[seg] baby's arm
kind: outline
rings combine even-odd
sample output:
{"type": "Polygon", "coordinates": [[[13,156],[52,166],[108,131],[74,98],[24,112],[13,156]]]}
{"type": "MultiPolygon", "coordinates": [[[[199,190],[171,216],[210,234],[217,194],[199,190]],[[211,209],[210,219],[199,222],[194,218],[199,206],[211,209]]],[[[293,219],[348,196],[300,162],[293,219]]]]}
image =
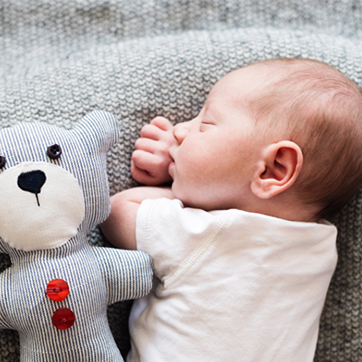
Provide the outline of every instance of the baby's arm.
{"type": "MultiPolygon", "coordinates": [[[[168,152],[169,148],[177,142],[173,135],[173,126],[165,117],[156,117],[150,123],[142,128],[140,137],[135,144],[136,149],[132,155],[131,172],[134,179],[139,182],[151,186],[161,185],[172,180],[168,172],[168,167],[172,160],[171,159],[168,152]]],[[[142,201],[146,199],[154,199],[164,197],[174,199],[172,192],[169,188],[153,187],[138,187],[123,191],[111,197],[111,212],[108,218],[101,226],[102,231],[105,237],[115,246],[124,249],[135,250],[137,247],[135,231],[136,227],[136,217],[138,209],[142,201]]]]}
{"type": "Polygon", "coordinates": [[[168,152],[169,148],[177,142],[173,134],[173,125],[165,117],[157,117],[152,120],[150,124],[145,125],[142,129],[140,138],[136,140],[135,147],[136,149],[132,155],[131,170],[132,175],[135,180],[145,185],[154,186],[163,184],[172,181],[172,180],[168,172],[169,165],[172,161],[168,152]]]}
{"type": "Polygon", "coordinates": [[[119,248],[133,250],[137,250],[136,235],[136,218],[138,209],[142,201],[146,199],[168,198],[173,199],[173,193],[169,188],[155,187],[137,187],[123,191],[111,197],[111,212],[108,218],[101,226],[102,231],[105,237],[115,246],[119,248]]]}

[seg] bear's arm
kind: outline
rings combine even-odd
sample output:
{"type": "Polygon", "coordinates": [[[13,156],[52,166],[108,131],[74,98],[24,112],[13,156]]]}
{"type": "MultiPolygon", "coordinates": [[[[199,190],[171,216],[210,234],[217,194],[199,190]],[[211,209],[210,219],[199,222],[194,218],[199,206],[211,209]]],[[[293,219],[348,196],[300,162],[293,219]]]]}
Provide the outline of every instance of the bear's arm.
{"type": "Polygon", "coordinates": [[[117,249],[102,247],[91,247],[97,261],[104,281],[107,289],[108,305],[119,301],[139,298],[149,293],[152,288],[153,273],[151,259],[149,255],[143,252],[117,249]]]}
{"type": "Polygon", "coordinates": [[[8,314],[6,309],[8,304],[9,299],[11,299],[11,292],[9,288],[11,287],[11,283],[9,281],[8,269],[7,270],[0,274],[0,329],[13,329],[11,325],[9,324],[7,316],[8,314]]]}

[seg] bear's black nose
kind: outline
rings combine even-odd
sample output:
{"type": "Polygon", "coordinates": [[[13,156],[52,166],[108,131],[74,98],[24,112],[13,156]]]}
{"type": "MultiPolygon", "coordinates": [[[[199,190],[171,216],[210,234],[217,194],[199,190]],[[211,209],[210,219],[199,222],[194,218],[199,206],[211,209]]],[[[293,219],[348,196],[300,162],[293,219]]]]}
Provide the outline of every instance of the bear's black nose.
{"type": "Polygon", "coordinates": [[[18,178],[18,185],[20,189],[30,192],[36,195],[38,206],[40,206],[38,198],[38,195],[41,191],[41,189],[44,184],[46,180],[46,176],[44,172],[39,170],[35,170],[29,172],[21,173],[18,178]]]}

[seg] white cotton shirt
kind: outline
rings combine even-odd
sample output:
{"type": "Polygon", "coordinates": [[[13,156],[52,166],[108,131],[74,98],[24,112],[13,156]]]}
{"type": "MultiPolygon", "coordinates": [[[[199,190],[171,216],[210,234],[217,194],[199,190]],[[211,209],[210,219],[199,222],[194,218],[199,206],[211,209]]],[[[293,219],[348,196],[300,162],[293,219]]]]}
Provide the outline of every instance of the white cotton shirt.
{"type": "Polygon", "coordinates": [[[207,212],[198,209],[184,208],[180,200],[156,199],[142,202],[137,215],[136,235],[138,248],[150,254],[153,259],[154,270],[159,283],[151,294],[135,302],[130,316],[131,350],[127,362],[165,362],[176,361],[189,362],[312,362],[317,342],[319,321],[329,284],[337,262],[336,243],[336,227],[324,221],[317,223],[293,222],[263,215],[236,210],[228,210],[207,212]]]}

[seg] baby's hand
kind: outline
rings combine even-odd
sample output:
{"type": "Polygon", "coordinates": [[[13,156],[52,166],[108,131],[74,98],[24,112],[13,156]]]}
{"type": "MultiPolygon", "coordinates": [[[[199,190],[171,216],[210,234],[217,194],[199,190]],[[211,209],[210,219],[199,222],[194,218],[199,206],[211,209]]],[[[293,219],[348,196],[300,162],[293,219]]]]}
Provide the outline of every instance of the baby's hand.
{"type": "Polygon", "coordinates": [[[173,126],[170,121],[163,117],[156,117],[151,122],[151,123],[144,126],[141,131],[141,136],[135,143],[136,150],[133,152],[131,166],[132,177],[137,181],[145,185],[154,186],[163,184],[172,181],[172,179],[168,172],[169,165],[172,161],[168,152],[170,147],[177,142],[173,135],[173,126]]]}

